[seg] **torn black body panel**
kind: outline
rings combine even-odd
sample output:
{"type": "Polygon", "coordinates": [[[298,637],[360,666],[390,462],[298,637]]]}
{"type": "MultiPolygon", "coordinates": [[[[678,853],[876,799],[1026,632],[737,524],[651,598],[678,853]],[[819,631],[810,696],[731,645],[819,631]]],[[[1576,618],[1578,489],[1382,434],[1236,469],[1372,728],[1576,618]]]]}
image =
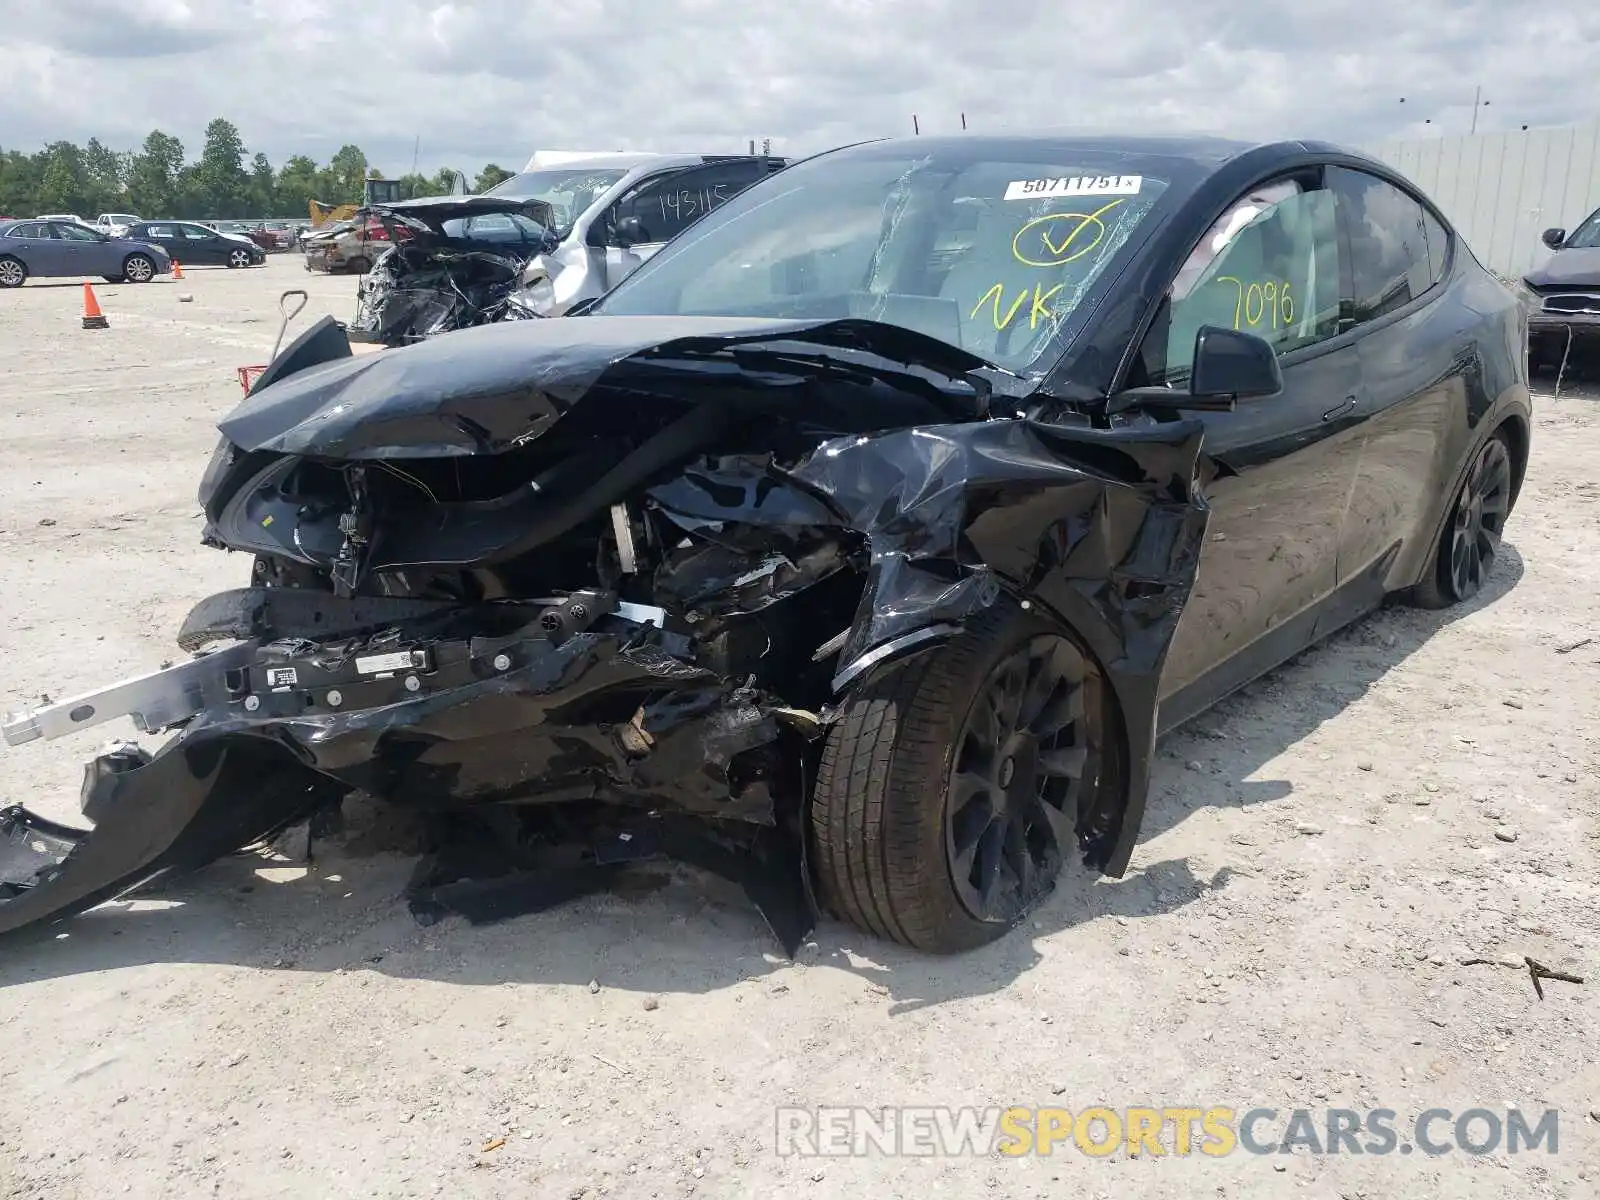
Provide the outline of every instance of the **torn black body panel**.
{"type": "MultiPolygon", "coordinates": [[[[1113,430],[1028,419],[1018,380],[923,334],[874,323],[587,317],[489,326],[380,355],[311,364],[253,392],[220,426],[225,437],[201,487],[209,542],[255,555],[253,587],[201,602],[180,633],[186,649],[240,637],[258,643],[218,686],[227,696],[182,718],[183,735],[148,765],[126,773],[99,829],[70,854],[59,878],[0,876],[21,894],[0,904],[0,930],[81,909],[176,863],[195,866],[352,789],[427,811],[615,814],[697,820],[719,829],[771,830],[761,861],[800,871],[808,781],[838,709],[858,683],[950,638],[997,603],[1020,604],[1070,628],[1112,683],[1125,747],[1126,787],[1079,821],[1080,850],[1094,868],[1121,873],[1138,831],[1155,726],[1156,681],[1197,564],[1207,513],[1194,485],[1201,427],[1188,421],[1113,430]],[[295,786],[234,812],[235,785],[201,763],[242,761],[269,749],[295,786]],[[161,829],[148,854],[102,849],[101,828],[139,829],[161,829]]],[[[794,889],[746,876],[746,888],[784,909],[794,889]]]]}
{"type": "Polygon", "coordinates": [[[17,806],[0,812],[0,935],[70,916],[168,876],[194,870],[244,846],[271,835],[341,797],[347,789],[336,780],[304,768],[279,742],[245,734],[224,735],[201,726],[172,740],[145,764],[117,770],[98,770],[104,758],[90,765],[82,799],[84,811],[96,821],[92,832],[46,822],[17,806]]]}

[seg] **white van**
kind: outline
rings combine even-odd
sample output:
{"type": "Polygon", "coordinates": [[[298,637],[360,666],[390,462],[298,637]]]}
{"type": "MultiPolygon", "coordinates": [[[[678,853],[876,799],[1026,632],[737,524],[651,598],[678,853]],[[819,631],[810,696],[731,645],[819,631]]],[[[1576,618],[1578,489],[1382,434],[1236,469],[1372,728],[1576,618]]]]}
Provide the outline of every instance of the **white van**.
{"type": "Polygon", "coordinates": [[[130,226],[141,223],[141,217],[128,213],[102,213],[97,216],[94,226],[101,232],[112,237],[123,237],[130,226]]]}

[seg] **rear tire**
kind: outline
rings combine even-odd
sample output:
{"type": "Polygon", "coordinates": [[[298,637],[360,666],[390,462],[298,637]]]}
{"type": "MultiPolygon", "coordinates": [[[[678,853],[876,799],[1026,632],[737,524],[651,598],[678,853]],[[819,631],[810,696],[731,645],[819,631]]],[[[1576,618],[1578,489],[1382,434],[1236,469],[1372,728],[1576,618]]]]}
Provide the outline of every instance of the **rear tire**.
{"type": "Polygon", "coordinates": [[[11,256],[0,256],[0,288],[14,288],[22,286],[26,280],[28,272],[26,266],[19,260],[11,256]]]}
{"type": "Polygon", "coordinates": [[[1513,460],[1510,442],[1503,429],[1497,429],[1477,451],[1455,496],[1442,535],[1432,551],[1421,582],[1413,589],[1410,599],[1415,606],[1427,609],[1440,609],[1472,599],[1491,575],[1512,503],[1513,460]]]}
{"type": "Polygon", "coordinates": [[[824,747],[809,819],[819,895],[828,911],[867,932],[928,952],[954,953],[995,941],[1048,897],[1064,861],[1076,849],[1078,817],[1106,785],[1105,731],[1115,728],[1109,691],[1093,661],[1056,627],[1006,601],[973,620],[963,634],[868,681],[848,697],[824,747]]]}
{"type": "Polygon", "coordinates": [[[370,263],[366,258],[360,257],[348,259],[345,265],[345,269],[348,273],[363,274],[367,273],[370,269],[370,263]]]}

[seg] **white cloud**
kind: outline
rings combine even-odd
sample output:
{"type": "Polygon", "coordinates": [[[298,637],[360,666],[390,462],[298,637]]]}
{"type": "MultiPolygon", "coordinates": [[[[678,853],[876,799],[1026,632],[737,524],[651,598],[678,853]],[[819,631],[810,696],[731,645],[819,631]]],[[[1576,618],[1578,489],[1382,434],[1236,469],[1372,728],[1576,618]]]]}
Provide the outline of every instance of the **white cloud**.
{"type": "Polygon", "coordinates": [[[868,137],[910,133],[913,112],[926,132],[954,132],[964,111],[973,131],[1069,124],[1143,132],[1204,130],[1251,138],[1307,136],[1357,144],[1409,132],[1465,130],[1477,84],[1485,89],[1479,129],[1567,123],[1596,115],[1572,105],[1589,97],[1600,46],[1600,8],[1574,0],[1515,6],[1506,0],[1124,0],[1097,6],[1042,0],[607,0],[541,5],[521,0],[382,0],[371,6],[314,4],[306,0],[72,0],[47,7],[30,0],[0,0],[9,60],[26,68],[0,73],[0,147],[32,149],[58,137],[132,148],[154,127],[179,136],[194,156],[206,120],[224,115],[276,163],[298,151],[324,160],[343,142],[357,143],[388,174],[409,170],[414,137],[422,139],[422,167],[519,165],[534,148],[638,148],[728,152],[767,136],[780,151],[805,152],[868,137]]]}

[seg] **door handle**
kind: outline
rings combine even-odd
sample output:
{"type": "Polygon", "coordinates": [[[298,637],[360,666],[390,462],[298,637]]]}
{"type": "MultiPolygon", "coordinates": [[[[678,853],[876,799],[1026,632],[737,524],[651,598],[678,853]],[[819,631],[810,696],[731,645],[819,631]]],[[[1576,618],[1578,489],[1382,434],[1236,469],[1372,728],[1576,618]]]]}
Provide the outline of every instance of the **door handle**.
{"type": "Polygon", "coordinates": [[[1327,422],[1348,412],[1356,407],[1357,397],[1353,394],[1346,396],[1340,404],[1322,414],[1321,420],[1327,422]]]}

